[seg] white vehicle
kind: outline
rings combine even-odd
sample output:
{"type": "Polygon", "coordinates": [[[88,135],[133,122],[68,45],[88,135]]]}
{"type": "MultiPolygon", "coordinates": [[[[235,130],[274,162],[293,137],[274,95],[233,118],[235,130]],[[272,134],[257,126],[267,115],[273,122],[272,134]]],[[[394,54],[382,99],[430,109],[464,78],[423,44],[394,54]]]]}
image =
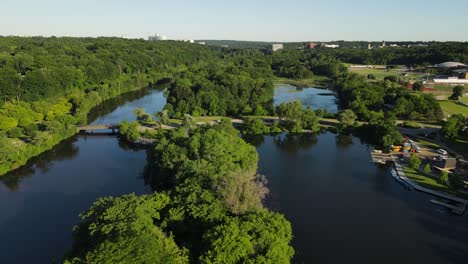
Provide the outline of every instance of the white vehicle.
{"type": "Polygon", "coordinates": [[[446,150],[442,149],[438,149],[437,152],[443,155],[447,155],[448,153],[446,150]]]}

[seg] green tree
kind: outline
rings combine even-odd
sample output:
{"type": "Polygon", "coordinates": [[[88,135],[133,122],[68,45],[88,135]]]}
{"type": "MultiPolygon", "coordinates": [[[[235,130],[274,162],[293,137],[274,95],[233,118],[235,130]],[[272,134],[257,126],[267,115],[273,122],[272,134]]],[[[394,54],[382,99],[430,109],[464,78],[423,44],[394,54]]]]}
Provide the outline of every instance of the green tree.
{"type": "Polygon", "coordinates": [[[257,135],[266,134],[270,132],[269,127],[265,125],[265,124],[262,119],[258,118],[250,117],[248,117],[244,119],[244,126],[243,133],[246,134],[257,135]]]}
{"type": "Polygon", "coordinates": [[[415,82],[413,85],[413,91],[422,91],[424,88],[424,84],[422,82],[418,81],[419,82],[415,82]]]}
{"type": "Polygon", "coordinates": [[[115,198],[110,197],[98,199],[89,210],[81,214],[82,220],[74,231],[74,243],[73,248],[67,257],[65,263],[178,263],[188,263],[187,252],[177,246],[172,237],[168,237],[154,222],[161,220],[161,212],[170,202],[169,197],[163,194],[137,196],[133,194],[115,198]]]}
{"type": "Polygon", "coordinates": [[[420,166],[422,161],[421,160],[418,156],[413,153],[412,153],[409,159],[408,158],[408,163],[409,167],[415,169],[419,169],[420,166]]]}
{"type": "Polygon", "coordinates": [[[18,126],[18,120],[12,117],[11,117],[0,115],[0,130],[7,131],[5,130],[9,130],[18,126]]]}
{"type": "Polygon", "coordinates": [[[208,246],[206,251],[200,258],[200,263],[223,263],[228,264],[233,263],[289,263],[294,254],[294,250],[289,244],[292,238],[292,231],[289,222],[280,214],[264,211],[261,211],[238,218],[230,218],[224,223],[214,228],[205,235],[203,239],[208,246]]]}
{"type": "Polygon", "coordinates": [[[448,119],[443,125],[440,131],[440,133],[444,139],[453,140],[457,138],[464,128],[465,126],[465,119],[463,115],[459,114],[457,115],[453,115],[450,117],[448,119]]]}
{"type": "Polygon", "coordinates": [[[154,121],[153,120],[150,114],[146,113],[144,109],[142,108],[135,108],[133,111],[133,112],[136,116],[138,121],[142,123],[146,123],[154,121]]]}
{"type": "Polygon", "coordinates": [[[444,170],[445,171],[441,171],[440,176],[440,180],[443,184],[448,185],[449,181],[449,174],[448,172],[444,170]]]}
{"type": "Polygon", "coordinates": [[[462,86],[455,86],[453,89],[453,93],[449,98],[450,100],[454,100],[455,101],[459,100],[459,98],[463,96],[464,87],[462,86]]]}
{"type": "Polygon", "coordinates": [[[303,128],[306,129],[310,130],[314,132],[320,131],[320,126],[319,119],[316,115],[314,111],[309,107],[308,107],[304,110],[303,111],[301,121],[303,128]]]}
{"type": "Polygon", "coordinates": [[[356,122],[357,118],[357,117],[354,112],[350,109],[346,109],[339,114],[338,119],[342,128],[346,128],[354,126],[356,122]]]}
{"type": "Polygon", "coordinates": [[[136,140],[140,137],[140,134],[138,129],[140,125],[139,123],[135,121],[130,123],[128,121],[124,121],[119,124],[119,135],[121,136],[126,140],[130,142],[132,142],[136,140]]]}

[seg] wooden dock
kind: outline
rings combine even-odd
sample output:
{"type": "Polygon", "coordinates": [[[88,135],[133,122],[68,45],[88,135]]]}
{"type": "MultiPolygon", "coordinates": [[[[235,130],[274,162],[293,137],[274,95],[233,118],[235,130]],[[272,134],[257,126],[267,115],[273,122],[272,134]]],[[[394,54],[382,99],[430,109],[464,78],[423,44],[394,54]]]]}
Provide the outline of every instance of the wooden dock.
{"type": "Polygon", "coordinates": [[[391,155],[392,154],[380,153],[376,152],[372,152],[371,155],[372,160],[370,161],[379,164],[385,164],[388,162],[394,161],[391,155]]]}

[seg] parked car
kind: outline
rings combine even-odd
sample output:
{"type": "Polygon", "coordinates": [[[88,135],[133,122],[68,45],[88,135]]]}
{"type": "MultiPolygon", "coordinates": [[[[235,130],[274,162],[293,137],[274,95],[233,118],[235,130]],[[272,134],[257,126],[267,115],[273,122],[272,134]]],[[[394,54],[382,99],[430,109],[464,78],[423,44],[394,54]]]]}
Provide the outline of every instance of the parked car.
{"type": "Polygon", "coordinates": [[[448,153],[446,150],[442,149],[438,149],[437,152],[443,155],[447,155],[448,153]]]}

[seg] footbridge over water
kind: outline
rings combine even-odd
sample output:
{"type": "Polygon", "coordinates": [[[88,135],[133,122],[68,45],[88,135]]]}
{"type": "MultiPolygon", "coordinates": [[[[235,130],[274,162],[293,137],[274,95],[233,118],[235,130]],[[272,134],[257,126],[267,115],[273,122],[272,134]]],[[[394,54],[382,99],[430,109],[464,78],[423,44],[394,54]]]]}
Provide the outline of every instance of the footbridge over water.
{"type": "Polygon", "coordinates": [[[89,124],[91,125],[81,126],[77,127],[78,132],[94,132],[98,130],[112,130],[112,133],[115,133],[115,130],[119,129],[117,124],[89,124]]]}

